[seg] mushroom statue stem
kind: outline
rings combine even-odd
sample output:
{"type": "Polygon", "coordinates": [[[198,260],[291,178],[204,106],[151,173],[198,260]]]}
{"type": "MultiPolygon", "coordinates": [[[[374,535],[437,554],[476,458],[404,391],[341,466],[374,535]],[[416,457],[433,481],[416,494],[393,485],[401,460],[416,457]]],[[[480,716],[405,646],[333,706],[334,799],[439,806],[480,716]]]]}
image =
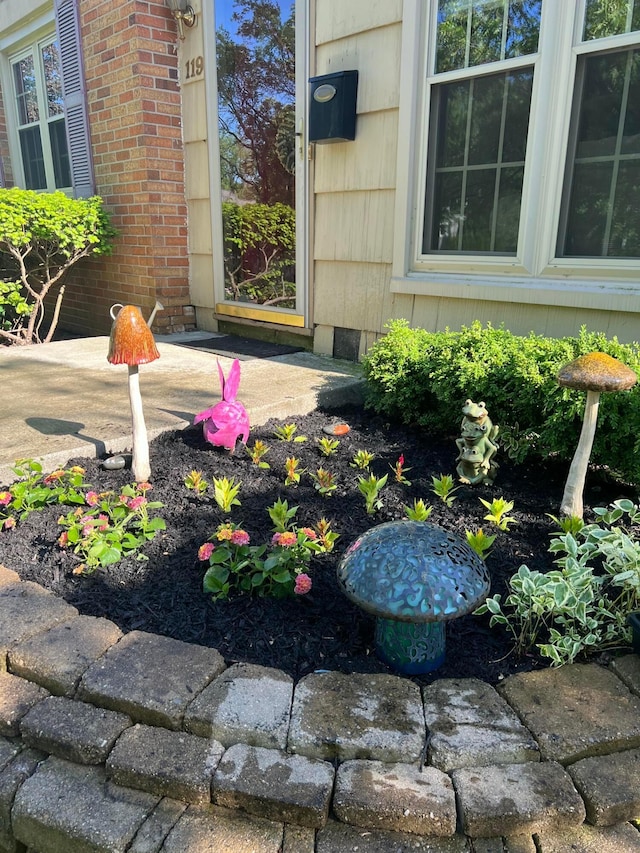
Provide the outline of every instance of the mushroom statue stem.
{"type": "Polygon", "coordinates": [[[132,469],[136,482],[147,482],[150,478],[151,473],[149,455],[148,436],[143,411],[139,379],[139,370],[137,365],[128,365],[128,387],[132,421],[132,469]]]}
{"type": "Polygon", "coordinates": [[[583,491],[596,429],[600,395],[599,391],[587,390],[584,416],[579,441],[569,471],[561,503],[561,512],[564,516],[583,518],[583,491]]]}

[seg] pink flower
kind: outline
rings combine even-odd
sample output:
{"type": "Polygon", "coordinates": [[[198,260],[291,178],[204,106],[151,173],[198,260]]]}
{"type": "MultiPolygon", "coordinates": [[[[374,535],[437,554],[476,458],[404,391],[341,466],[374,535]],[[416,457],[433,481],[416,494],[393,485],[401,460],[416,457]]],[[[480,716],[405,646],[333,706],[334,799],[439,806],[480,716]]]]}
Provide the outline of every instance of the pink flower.
{"type": "Polygon", "coordinates": [[[119,501],[121,504],[128,505],[129,499],[129,497],[123,494],[119,494],[119,501]]]}
{"type": "Polygon", "coordinates": [[[145,492],[153,488],[151,484],[147,482],[142,483],[138,484],[138,489],[141,491],[145,492]]]}
{"type": "Polygon", "coordinates": [[[308,539],[314,541],[317,539],[317,535],[315,531],[311,528],[307,527],[303,527],[302,531],[308,539]]]}
{"type": "Polygon", "coordinates": [[[203,561],[207,561],[215,548],[214,543],[208,542],[200,546],[198,553],[198,560],[203,561]]]}
{"type": "Polygon", "coordinates": [[[227,541],[231,540],[232,535],[234,531],[232,530],[230,526],[226,525],[220,527],[217,532],[215,537],[220,541],[227,541]]]}
{"type": "Polygon", "coordinates": [[[68,533],[67,531],[63,531],[58,538],[57,542],[58,542],[59,546],[63,548],[68,546],[68,533]]]}
{"type": "Polygon", "coordinates": [[[55,471],[44,477],[43,484],[49,485],[57,480],[61,479],[65,474],[64,470],[59,470],[55,471]]]}
{"type": "Polygon", "coordinates": [[[307,593],[311,590],[312,586],[312,581],[310,577],[304,573],[300,573],[296,578],[294,590],[294,593],[298,595],[303,595],[307,593]]]}
{"type": "Polygon", "coordinates": [[[403,466],[404,466],[405,459],[403,454],[401,454],[398,459],[398,463],[397,463],[400,468],[403,466]]]}
{"type": "Polygon", "coordinates": [[[286,531],[279,533],[275,533],[272,539],[272,544],[278,545],[284,547],[291,547],[297,543],[297,537],[295,533],[291,531],[286,531]]]}
{"type": "Polygon", "coordinates": [[[90,506],[94,506],[99,503],[99,495],[94,491],[88,491],[85,496],[85,502],[90,506]]]}
{"type": "Polygon", "coordinates": [[[82,528],[82,535],[85,537],[89,536],[93,531],[94,528],[92,523],[86,523],[82,528]]]}
{"type": "Polygon", "coordinates": [[[249,544],[250,538],[247,532],[243,530],[239,529],[232,532],[230,540],[232,544],[240,546],[247,545],[249,544]]]}
{"type": "Polygon", "coordinates": [[[12,501],[12,496],[10,492],[6,491],[2,491],[0,494],[0,506],[6,506],[12,501]]]}
{"type": "Polygon", "coordinates": [[[147,503],[147,499],[142,496],[136,496],[138,497],[131,498],[128,503],[128,508],[132,511],[136,510],[147,503]]]}
{"type": "Polygon", "coordinates": [[[15,528],[16,524],[16,520],[14,517],[10,516],[9,517],[5,519],[3,526],[4,529],[6,530],[15,528]]]}
{"type": "Polygon", "coordinates": [[[97,521],[101,523],[97,524],[98,530],[103,531],[109,528],[109,517],[103,514],[99,514],[97,521]]]}

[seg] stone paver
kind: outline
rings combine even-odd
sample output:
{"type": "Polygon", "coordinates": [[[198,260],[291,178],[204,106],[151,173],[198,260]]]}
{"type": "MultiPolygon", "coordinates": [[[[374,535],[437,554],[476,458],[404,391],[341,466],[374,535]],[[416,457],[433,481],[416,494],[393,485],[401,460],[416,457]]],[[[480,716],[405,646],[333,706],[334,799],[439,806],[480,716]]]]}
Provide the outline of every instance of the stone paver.
{"type": "Polygon", "coordinates": [[[316,853],[389,853],[471,853],[471,847],[467,839],[460,834],[445,838],[435,838],[404,833],[381,831],[372,832],[368,830],[335,821],[329,821],[325,827],[316,833],[316,853]]]}
{"type": "Polygon", "coordinates": [[[611,825],[631,820],[640,816],[640,749],[620,753],[584,759],[568,767],[567,770],[572,778],[575,786],[585,802],[587,819],[591,823],[597,825],[611,825]]]}
{"type": "Polygon", "coordinates": [[[78,765],[50,756],[23,785],[16,796],[12,812],[13,829],[16,839],[36,850],[48,853],[111,853],[125,850],[148,815],[158,802],[158,798],[146,793],[119,787],[107,781],[103,768],[78,765]]]}
{"type": "Polygon", "coordinates": [[[87,701],[129,714],[134,721],[180,730],[186,707],[205,686],[225,669],[223,657],[215,650],[144,632],[133,631],[108,650],[104,656],[87,670],[80,683],[78,697],[87,701]]]}
{"type": "Polygon", "coordinates": [[[284,749],[286,745],[293,693],[293,679],[280,670],[244,663],[231,666],[206,687],[187,709],[184,722],[186,730],[204,737],[213,737],[226,746],[241,743],[269,748],[284,749]]]}
{"type": "Polygon", "coordinates": [[[614,660],[611,664],[611,669],[627,686],[635,695],[640,696],[640,655],[634,654],[630,654],[614,660]]]}
{"type": "Polygon", "coordinates": [[[209,803],[211,799],[211,780],[225,748],[217,741],[204,739],[191,734],[137,724],[123,733],[108,758],[106,764],[107,773],[117,784],[140,789],[162,796],[166,796],[192,803],[209,803]]]}
{"type": "Polygon", "coordinates": [[[25,744],[64,759],[82,764],[102,764],[118,738],[126,728],[132,725],[131,719],[125,714],[100,708],[60,696],[53,696],[45,699],[32,708],[21,720],[20,729],[25,744]]]}
{"type": "Polygon", "coordinates": [[[218,853],[225,851],[236,853],[280,853],[283,834],[283,824],[215,806],[195,806],[191,805],[179,819],[167,838],[162,849],[162,853],[218,853]]]}
{"type": "Polygon", "coordinates": [[[590,756],[640,747],[640,697],[634,696],[614,673],[596,664],[576,664],[511,676],[502,683],[499,690],[537,740],[543,757],[566,765],[590,756]]]}
{"type": "Polygon", "coordinates": [[[13,739],[9,740],[3,737],[0,737],[0,772],[18,753],[22,748],[22,742],[18,739],[13,739]]]}
{"type": "Polygon", "coordinates": [[[327,821],[334,778],[334,767],[327,762],[299,755],[292,755],[276,750],[239,744],[228,748],[219,764],[213,780],[213,802],[231,808],[239,808],[258,816],[309,827],[322,827],[327,821]]]}
{"type": "Polygon", "coordinates": [[[10,674],[5,671],[0,671],[0,735],[9,736],[17,736],[20,731],[20,719],[34,706],[50,695],[48,691],[30,682],[10,674]]]}
{"type": "Polygon", "coordinates": [[[396,676],[384,675],[347,674],[332,672],[305,676],[295,688],[288,744],[289,751],[319,758],[332,759],[368,758],[390,762],[418,760],[423,751],[426,737],[423,708],[419,688],[411,682],[396,676]]]}
{"type": "Polygon", "coordinates": [[[0,586],[4,586],[21,582],[18,573],[0,564],[0,586]]]}
{"type": "Polygon", "coordinates": [[[9,671],[41,685],[55,695],[73,696],[84,672],[123,636],[121,630],[113,623],[107,619],[84,616],[79,616],[20,642],[9,651],[9,671]]]}
{"type": "Polygon", "coordinates": [[[483,837],[504,836],[514,834],[531,834],[545,830],[553,830],[582,823],[585,817],[585,807],[567,772],[556,762],[531,763],[459,769],[453,772],[452,777],[456,792],[463,830],[467,835],[483,837]]]}
{"type": "Polygon", "coordinates": [[[34,773],[40,762],[44,760],[45,755],[38,751],[30,749],[22,749],[14,759],[6,765],[0,774],[0,850],[3,846],[12,853],[15,849],[15,842],[12,824],[12,809],[16,794],[22,784],[34,773]]]}
{"type": "Polygon", "coordinates": [[[185,803],[167,798],[163,798],[139,829],[127,853],[160,853],[164,841],[168,834],[187,807],[185,803]]]}
{"type": "Polygon", "coordinates": [[[386,764],[377,761],[353,760],[341,764],[337,771],[333,805],[334,812],[340,820],[358,826],[436,836],[454,835],[456,828],[456,807],[453,786],[450,777],[434,767],[419,768],[408,764],[386,764]]]}
{"type": "Polygon", "coordinates": [[[491,686],[477,679],[441,679],[423,689],[425,716],[429,737],[429,763],[447,772],[455,768],[539,760],[540,756],[538,746],[530,733],[522,724],[510,706],[491,686]]]}
{"type": "Polygon", "coordinates": [[[11,584],[0,585],[0,670],[6,669],[8,651],[12,645],[78,615],[77,609],[35,583],[25,581],[11,584]]]}
{"type": "Polygon", "coordinates": [[[315,853],[315,831],[311,828],[297,826],[289,824],[284,826],[284,831],[282,853],[315,853]]]}
{"type": "Polygon", "coordinates": [[[536,837],[538,853],[640,853],[640,832],[629,824],[624,824],[614,827],[592,827],[585,825],[551,834],[541,833],[536,837]]]}

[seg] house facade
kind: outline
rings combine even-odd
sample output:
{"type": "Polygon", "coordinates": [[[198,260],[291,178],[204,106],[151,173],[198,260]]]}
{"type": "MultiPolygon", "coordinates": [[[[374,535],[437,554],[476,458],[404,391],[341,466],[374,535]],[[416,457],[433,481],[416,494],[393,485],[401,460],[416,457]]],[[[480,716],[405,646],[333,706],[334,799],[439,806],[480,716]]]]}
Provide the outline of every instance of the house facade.
{"type": "Polygon", "coordinates": [[[155,320],[158,331],[242,329],[249,335],[303,336],[316,352],[359,359],[394,317],[431,330],[460,327],[476,320],[504,325],[516,334],[575,335],[583,325],[624,341],[640,340],[640,10],[632,0],[348,0],[278,0],[266,5],[278,20],[253,0],[192,0],[188,18],[174,19],[169,4],[136,0],[0,0],[0,149],[4,183],[102,195],[120,233],[113,257],[84,265],[68,286],[62,323],[69,328],[105,332],[112,302],[132,302],[150,310],[156,298],[166,307],[155,320]],[[343,72],[358,71],[355,140],[321,119],[340,103],[343,72]],[[240,220],[278,235],[279,251],[238,238],[240,220]],[[35,120],[28,113],[29,85],[49,107],[49,116],[35,120]],[[67,122],[68,167],[60,155],[63,121],[67,122]],[[80,103],[83,116],[71,134],[72,109],[80,103]],[[33,154],[38,132],[44,149],[33,154]]]}

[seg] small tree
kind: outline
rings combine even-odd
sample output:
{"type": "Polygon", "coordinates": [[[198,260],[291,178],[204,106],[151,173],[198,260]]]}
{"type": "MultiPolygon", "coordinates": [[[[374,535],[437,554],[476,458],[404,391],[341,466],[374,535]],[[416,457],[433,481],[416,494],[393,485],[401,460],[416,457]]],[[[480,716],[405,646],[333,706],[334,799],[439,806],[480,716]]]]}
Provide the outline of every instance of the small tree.
{"type": "Polygon", "coordinates": [[[72,199],[60,192],[42,193],[16,188],[0,189],[0,339],[12,344],[25,345],[50,341],[56,328],[64,289],[61,285],[68,270],[81,259],[93,255],[111,254],[111,242],[116,233],[99,197],[72,199]],[[52,320],[45,336],[41,338],[40,329],[44,316],[44,300],[54,287],[59,287],[52,320]]]}

